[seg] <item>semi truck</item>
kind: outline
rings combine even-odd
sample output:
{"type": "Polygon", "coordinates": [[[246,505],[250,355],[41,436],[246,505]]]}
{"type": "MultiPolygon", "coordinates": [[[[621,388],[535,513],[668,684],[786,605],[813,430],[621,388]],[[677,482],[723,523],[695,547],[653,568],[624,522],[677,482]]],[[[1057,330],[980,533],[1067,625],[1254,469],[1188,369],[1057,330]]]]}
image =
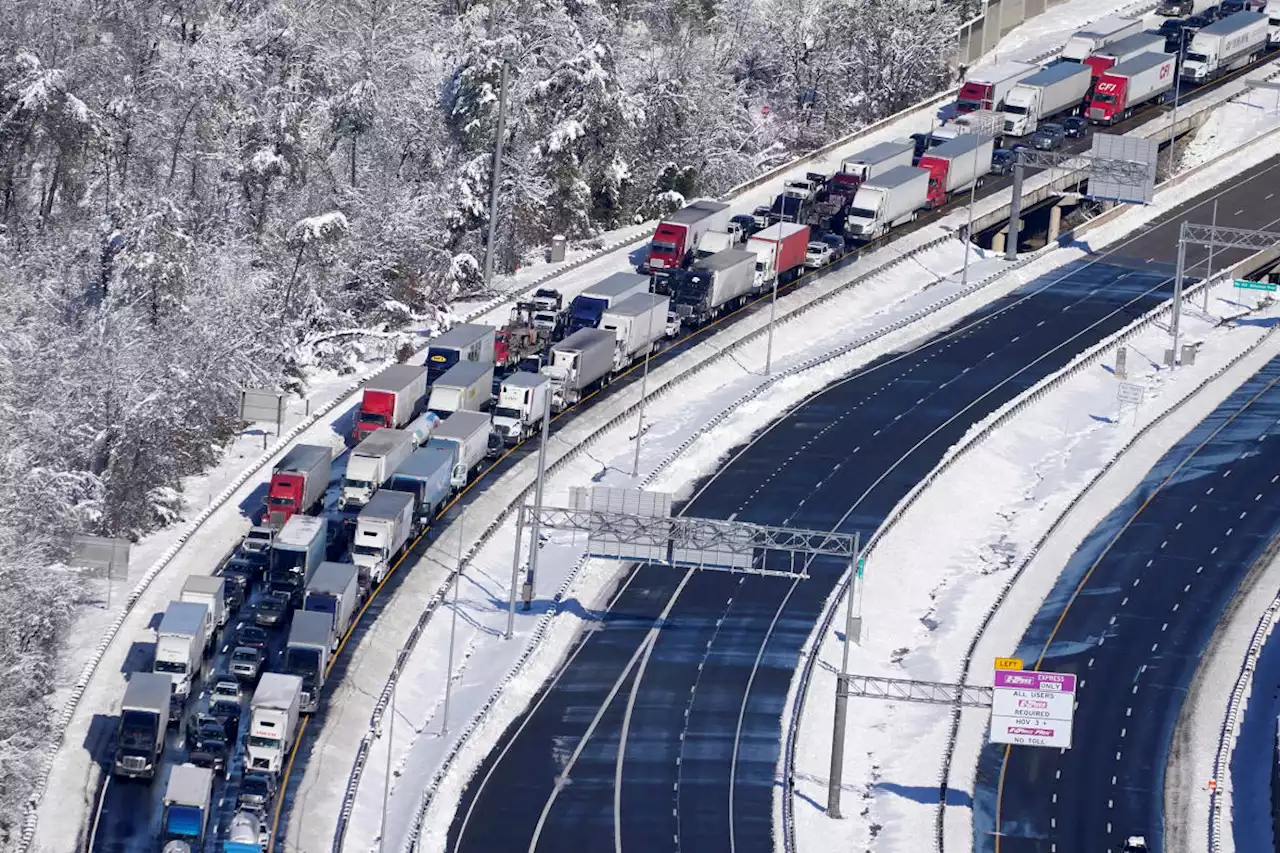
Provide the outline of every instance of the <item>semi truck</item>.
{"type": "Polygon", "coordinates": [[[803,264],[811,230],[809,226],[793,223],[777,223],[756,233],[749,238],[746,249],[756,256],[753,287],[758,290],[791,281],[803,271],[803,264]]]}
{"type": "Polygon", "coordinates": [[[459,324],[433,341],[429,347],[426,361],[427,373],[427,384],[432,384],[450,368],[461,361],[469,361],[494,364],[496,328],[480,324],[459,324]]]}
{"type": "Polygon", "coordinates": [[[545,375],[519,372],[503,379],[500,386],[497,404],[493,412],[493,426],[507,445],[519,443],[532,435],[540,428],[542,420],[549,412],[550,382],[545,375]]]}
{"type": "Polygon", "coordinates": [[[1140,33],[1143,28],[1142,18],[1126,18],[1118,16],[1109,16],[1091,24],[1085,29],[1075,33],[1067,40],[1059,59],[1074,63],[1083,63],[1085,59],[1105,46],[1128,36],[1140,33]]]}
{"type": "Polygon", "coordinates": [[[1160,53],[1144,54],[1116,65],[1102,74],[1095,87],[1087,112],[1090,121],[1097,124],[1110,125],[1129,117],[1136,108],[1153,101],[1163,103],[1175,85],[1176,56],[1160,53]]]}
{"type": "Polygon", "coordinates": [[[295,738],[301,701],[302,681],[298,676],[275,672],[267,672],[262,675],[250,702],[250,720],[246,746],[247,771],[279,774],[295,738]]]}
{"type": "Polygon", "coordinates": [[[277,530],[295,513],[314,513],[322,506],[331,471],[332,452],[328,446],[308,445],[294,445],[273,468],[265,504],[264,523],[277,530]]]}
{"type": "Polygon", "coordinates": [[[1073,113],[1081,107],[1092,83],[1091,69],[1087,66],[1071,62],[1064,62],[1050,66],[1020,81],[1007,96],[1004,109],[1004,133],[1008,136],[1022,137],[1033,133],[1041,122],[1063,113],[1073,113]]]}
{"type": "Polygon", "coordinates": [[[455,365],[439,378],[432,387],[428,410],[444,420],[457,411],[486,411],[491,402],[494,367],[493,363],[462,362],[455,365]]]}
{"type": "MultiPolygon", "coordinates": [[[[393,476],[384,488],[412,495],[415,507],[413,533],[415,537],[430,526],[437,514],[442,510],[452,493],[452,471],[453,461],[424,447],[413,454],[393,476]]],[[[517,373],[512,376],[533,376],[526,373],[517,373]]]]}
{"type": "Polygon", "coordinates": [[[571,334],[582,328],[597,328],[604,311],[633,295],[649,292],[649,277],[633,273],[619,272],[611,275],[584,291],[572,300],[569,310],[568,332],[571,334]]]}
{"type": "Polygon", "coordinates": [[[1215,79],[1228,72],[1236,70],[1252,62],[1267,46],[1269,38],[1268,16],[1264,13],[1241,11],[1223,18],[1195,32],[1191,40],[1181,67],[1181,78],[1199,83],[1215,79]]]}
{"type": "Polygon", "coordinates": [[[553,346],[550,353],[550,362],[540,370],[551,382],[553,412],[559,412],[576,403],[606,382],[612,370],[616,336],[612,332],[584,327],[553,346]]]}
{"type": "Polygon", "coordinates": [[[673,308],[683,324],[698,326],[718,316],[724,311],[740,305],[747,295],[755,292],[757,255],[751,251],[731,249],[721,252],[695,264],[692,268],[679,276],[673,288],[673,308]]]}
{"type": "Polygon", "coordinates": [[[1268,0],[1264,8],[1264,12],[1268,18],[1268,45],[1273,47],[1280,44],[1280,0],[1268,0]]]}
{"type": "Polygon", "coordinates": [[[419,365],[397,364],[386,368],[366,383],[353,432],[353,441],[358,443],[375,431],[382,428],[401,428],[412,420],[422,407],[427,386],[427,368],[419,365]]]}
{"type": "Polygon", "coordinates": [[[456,490],[464,487],[474,472],[478,470],[487,455],[492,425],[489,415],[475,412],[458,412],[440,425],[427,447],[453,446],[455,457],[450,482],[456,490]]]}
{"type": "Polygon", "coordinates": [[[646,260],[641,269],[643,273],[683,267],[688,263],[702,235],[708,231],[724,231],[732,215],[732,210],[727,204],[708,199],[702,199],[691,203],[660,220],[649,246],[646,260]]]}
{"type": "Polygon", "coordinates": [[[387,575],[394,560],[400,555],[411,538],[414,526],[414,502],[412,496],[400,491],[385,489],[375,494],[359,513],[351,548],[352,559],[360,572],[369,578],[372,586],[380,584],[387,575]]]}
{"type": "Polygon", "coordinates": [[[851,201],[861,183],[880,175],[892,168],[903,165],[911,166],[915,145],[907,141],[879,143],[845,158],[841,164],[840,170],[833,175],[829,182],[829,188],[832,193],[843,195],[851,201]]]}
{"type": "Polygon", "coordinates": [[[339,502],[339,509],[362,507],[403,463],[415,448],[414,437],[406,431],[393,429],[383,429],[367,437],[351,452],[343,482],[342,493],[339,502]]]}
{"type": "Polygon", "coordinates": [[[638,359],[652,352],[664,335],[670,301],[668,296],[646,293],[633,295],[613,305],[602,314],[600,328],[614,332],[616,336],[616,347],[614,355],[614,371],[621,371],[638,359]]]}
{"type": "Polygon", "coordinates": [[[326,517],[293,516],[278,534],[272,547],[267,566],[267,585],[272,592],[287,592],[291,599],[297,599],[317,567],[324,561],[327,545],[328,524],[326,517]]]}
{"type": "Polygon", "coordinates": [[[242,810],[234,815],[229,824],[227,837],[224,841],[221,853],[261,853],[264,848],[269,845],[269,835],[264,836],[259,816],[253,812],[242,810]]]}
{"type": "Polygon", "coordinates": [[[162,840],[167,843],[178,842],[185,844],[189,851],[201,850],[210,814],[213,783],[213,770],[185,762],[172,768],[166,787],[163,799],[162,840]]]}
{"type": "Polygon", "coordinates": [[[122,703],[117,729],[113,769],[116,776],[135,778],[153,779],[163,753],[170,716],[172,681],[169,675],[149,672],[135,672],[129,677],[122,703]]]}
{"type": "Polygon", "coordinates": [[[934,208],[942,206],[952,194],[967,188],[976,183],[991,171],[994,138],[977,134],[965,133],[928,151],[922,156],[918,168],[929,171],[928,205],[934,208]]]}
{"type": "MultiPolygon", "coordinates": [[[[964,114],[980,110],[1000,110],[1007,95],[1017,83],[1038,71],[1040,66],[1021,62],[1004,62],[985,68],[970,71],[959,91],[955,109],[956,114],[964,114]]],[[[896,163],[894,165],[912,165],[909,161],[904,164],[896,163]]]]}
{"type": "Polygon", "coordinates": [[[1146,53],[1164,53],[1165,38],[1157,33],[1140,32],[1122,38],[1103,47],[1085,59],[1084,64],[1090,67],[1094,83],[1110,68],[1146,53]]]}
{"type": "Polygon", "coordinates": [[[317,710],[331,653],[332,620],[327,613],[300,610],[293,613],[284,654],[284,672],[297,677],[302,681],[298,708],[300,713],[313,713],[317,710]]]}
{"type": "Polygon", "coordinates": [[[158,628],[153,672],[170,676],[173,688],[173,696],[181,705],[190,694],[193,682],[198,679],[203,667],[203,658],[208,636],[212,629],[209,611],[205,604],[175,601],[168,605],[158,628]]]}
{"type": "Polygon", "coordinates": [[[860,187],[847,216],[845,227],[847,235],[862,240],[877,239],[893,227],[914,220],[920,209],[928,206],[931,174],[927,169],[910,166],[899,166],[864,184],[860,187]]]}
{"type": "Polygon", "coordinates": [[[306,589],[302,606],[303,611],[326,614],[329,622],[330,644],[335,650],[349,629],[354,618],[360,599],[359,572],[357,566],[350,563],[324,562],[318,567],[306,589]]]}
{"type": "Polygon", "coordinates": [[[179,601],[204,604],[209,610],[211,618],[211,628],[208,639],[208,645],[212,646],[217,630],[225,626],[228,619],[228,610],[226,606],[226,578],[219,576],[191,576],[185,580],[179,596],[179,601]]]}

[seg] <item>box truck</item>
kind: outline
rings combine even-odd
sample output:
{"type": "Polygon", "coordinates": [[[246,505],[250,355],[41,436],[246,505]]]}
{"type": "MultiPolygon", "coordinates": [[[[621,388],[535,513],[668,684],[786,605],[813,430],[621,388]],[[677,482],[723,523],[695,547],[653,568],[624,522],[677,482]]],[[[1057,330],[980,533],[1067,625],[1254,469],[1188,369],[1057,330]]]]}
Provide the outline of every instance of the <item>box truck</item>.
{"type": "Polygon", "coordinates": [[[687,264],[702,235],[708,231],[724,231],[732,215],[732,209],[727,204],[707,199],[696,201],[665,217],[659,222],[648,248],[646,263],[641,271],[646,273],[662,269],[681,268],[687,264]]]}
{"type": "Polygon", "coordinates": [[[614,371],[621,371],[637,360],[652,352],[665,333],[666,319],[670,301],[669,297],[648,293],[641,293],[629,297],[613,305],[602,314],[600,328],[614,332],[617,338],[614,356],[614,371]]]}
{"type": "Polygon", "coordinates": [[[327,615],[330,623],[331,645],[335,650],[350,628],[360,601],[359,574],[358,567],[350,563],[324,562],[318,567],[305,591],[302,610],[327,615]]]}
{"type": "MultiPolygon", "coordinates": [[[[1017,83],[1038,71],[1040,67],[1031,63],[1015,62],[1004,62],[985,68],[970,70],[959,91],[955,110],[957,114],[964,114],[980,110],[1000,110],[1007,95],[1017,83]]],[[[909,162],[897,165],[912,165],[909,162]]]]}
{"type": "Polygon", "coordinates": [[[920,210],[928,205],[931,173],[926,169],[909,166],[899,166],[864,184],[860,187],[846,218],[845,231],[848,236],[863,240],[875,239],[888,232],[890,228],[914,220],[920,210]]]}
{"type": "Polygon", "coordinates": [[[212,631],[210,614],[206,605],[197,603],[176,601],[169,604],[163,615],[158,629],[153,672],[171,676],[174,697],[183,702],[189,696],[193,683],[199,678],[203,665],[203,658],[208,636],[212,631]]]}
{"type": "Polygon", "coordinates": [[[437,338],[430,344],[426,361],[428,384],[432,384],[450,368],[461,361],[469,361],[493,364],[494,360],[495,339],[496,329],[492,326],[477,324],[459,324],[437,338]]]}
{"type": "MultiPolygon", "coordinates": [[[[388,482],[384,488],[411,495],[415,505],[413,537],[415,537],[428,527],[447,503],[452,493],[452,469],[455,459],[445,458],[425,447],[413,454],[388,482]]],[[[534,374],[518,373],[513,376],[531,376],[534,374]]]]}
{"type": "Polygon", "coordinates": [[[494,367],[492,363],[470,362],[460,362],[452,367],[436,381],[432,387],[428,406],[430,411],[442,419],[447,418],[456,411],[486,411],[491,403],[494,367]]]}
{"type": "Polygon", "coordinates": [[[288,593],[291,599],[297,599],[315,570],[324,560],[327,548],[328,525],[326,517],[293,516],[278,534],[272,547],[267,566],[267,585],[270,590],[288,593]]]}
{"type": "Polygon", "coordinates": [[[301,682],[299,713],[313,713],[317,710],[331,653],[332,618],[326,613],[300,610],[293,613],[286,644],[284,659],[284,670],[286,674],[298,677],[301,682]]]}
{"type": "Polygon", "coordinates": [[[777,223],[758,232],[749,238],[746,249],[756,255],[753,288],[759,290],[789,282],[801,274],[811,230],[809,226],[792,223],[777,223]]]}
{"type": "Polygon", "coordinates": [[[492,431],[492,424],[489,415],[472,412],[458,412],[442,423],[427,446],[438,448],[446,444],[455,447],[455,458],[451,480],[453,486],[458,489],[466,485],[471,475],[479,469],[488,452],[489,437],[492,431]]]}
{"type": "Polygon", "coordinates": [[[926,152],[921,158],[918,168],[926,170],[930,173],[928,205],[935,208],[944,205],[952,194],[968,188],[975,183],[981,183],[981,179],[991,171],[994,138],[970,133],[965,133],[926,152]]]}
{"type": "Polygon", "coordinates": [[[210,611],[212,629],[209,633],[208,644],[211,646],[218,629],[224,627],[228,619],[228,610],[226,606],[226,578],[219,576],[192,576],[185,579],[178,601],[204,604],[210,611]]]}
{"type": "Polygon", "coordinates": [[[1157,33],[1140,32],[1120,39],[1105,46],[1085,59],[1083,63],[1090,68],[1095,84],[1102,74],[1114,66],[1146,53],[1164,53],[1165,38],[1157,33]]]}
{"type": "Polygon", "coordinates": [[[724,251],[698,262],[689,270],[677,276],[673,282],[673,308],[682,323],[692,326],[700,325],[742,304],[747,296],[755,292],[757,255],[751,251],[733,249],[724,251]]]}
{"type": "Polygon", "coordinates": [[[550,384],[548,377],[538,374],[519,372],[502,379],[497,404],[493,412],[493,427],[503,437],[505,444],[512,445],[524,440],[540,429],[542,420],[549,412],[550,384]]]}
{"type": "Polygon", "coordinates": [[[1089,56],[1108,44],[1141,32],[1143,28],[1142,18],[1127,18],[1116,16],[1109,16],[1091,24],[1085,29],[1074,33],[1067,41],[1060,55],[1060,59],[1075,63],[1082,63],[1089,56]]]}
{"type": "Polygon", "coordinates": [[[1267,14],[1257,12],[1237,12],[1197,31],[1191,39],[1181,69],[1181,77],[1198,83],[1215,79],[1228,72],[1236,70],[1252,62],[1268,46],[1269,26],[1267,14]]]}
{"type": "Polygon", "coordinates": [[[416,416],[422,407],[427,386],[427,368],[420,365],[398,364],[386,368],[366,383],[355,421],[353,440],[358,443],[375,431],[382,428],[401,428],[416,416]]]}
{"type": "Polygon", "coordinates": [[[250,720],[246,746],[247,767],[249,772],[280,773],[285,759],[292,748],[296,733],[301,700],[302,682],[298,676],[277,672],[267,672],[262,675],[250,702],[250,720]]]}
{"type": "Polygon", "coordinates": [[[201,850],[210,814],[214,772],[210,769],[187,763],[172,767],[163,798],[162,842],[182,842],[192,851],[201,850]]]}
{"type": "Polygon", "coordinates": [[[631,273],[619,272],[609,276],[595,285],[585,290],[570,303],[568,329],[569,334],[583,328],[597,328],[604,311],[631,296],[649,292],[649,280],[647,276],[631,273]]]}
{"type": "Polygon", "coordinates": [[[1116,65],[1104,72],[1096,84],[1087,112],[1090,121],[1099,124],[1110,125],[1129,117],[1136,108],[1153,101],[1163,103],[1172,90],[1176,80],[1176,56],[1161,53],[1144,54],[1116,65]]]}
{"type": "Polygon", "coordinates": [[[168,674],[136,672],[130,675],[122,702],[117,727],[113,774],[124,777],[153,779],[162,757],[170,715],[172,680],[168,674]]]}
{"type": "Polygon", "coordinates": [[[1081,107],[1092,83],[1090,67],[1080,64],[1065,62],[1048,67],[1020,81],[1007,96],[1004,109],[1004,133],[1008,136],[1022,137],[1033,133],[1040,123],[1062,113],[1073,113],[1081,107]]]}
{"type": "Polygon", "coordinates": [[[273,468],[268,488],[263,521],[268,526],[278,529],[295,513],[313,513],[321,508],[330,477],[332,453],[330,447],[313,445],[294,445],[273,468]]]}
{"type": "Polygon", "coordinates": [[[393,562],[398,558],[410,540],[414,526],[414,502],[412,496],[404,492],[384,489],[375,494],[359,513],[351,546],[352,558],[359,571],[367,576],[373,586],[380,584],[387,575],[393,562]]]}
{"type": "Polygon", "coordinates": [[[576,403],[606,382],[612,370],[616,336],[612,332],[584,327],[551,347],[549,363],[539,371],[551,381],[553,412],[559,412],[576,403]]]}
{"type": "Polygon", "coordinates": [[[362,507],[403,463],[415,449],[414,436],[403,430],[383,429],[369,436],[351,452],[345,473],[339,505],[340,509],[362,507]]]}

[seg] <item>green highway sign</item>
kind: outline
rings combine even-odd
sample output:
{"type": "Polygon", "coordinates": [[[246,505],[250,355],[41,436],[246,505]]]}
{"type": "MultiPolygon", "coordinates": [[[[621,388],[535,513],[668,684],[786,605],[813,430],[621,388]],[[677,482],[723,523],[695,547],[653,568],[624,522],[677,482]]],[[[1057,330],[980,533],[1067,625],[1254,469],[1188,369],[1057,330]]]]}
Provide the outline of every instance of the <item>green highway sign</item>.
{"type": "Polygon", "coordinates": [[[1263,291],[1273,292],[1277,290],[1277,284],[1272,283],[1241,280],[1234,280],[1234,286],[1239,289],[1263,291]]]}

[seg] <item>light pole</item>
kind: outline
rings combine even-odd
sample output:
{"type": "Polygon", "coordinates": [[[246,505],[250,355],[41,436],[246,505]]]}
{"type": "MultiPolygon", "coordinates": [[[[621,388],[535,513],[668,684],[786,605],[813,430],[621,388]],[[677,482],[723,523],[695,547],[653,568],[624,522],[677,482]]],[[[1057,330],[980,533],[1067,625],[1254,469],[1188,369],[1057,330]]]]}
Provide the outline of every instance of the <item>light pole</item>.
{"type": "Polygon", "coordinates": [[[1213,230],[1210,231],[1210,238],[1208,250],[1207,269],[1205,278],[1206,284],[1202,289],[1203,301],[1202,308],[1207,314],[1209,299],[1209,287],[1208,282],[1212,280],[1213,271],[1214,239],[1216,235],[1216,227],[1218,207],[1218,201],[1216,198],[1213,205],[1212,222],[1213,230]]]}
{"type": "Polygon", "coordinates": [[[653,309],[656,305],[657,297],[652,297],[652,303],[650,309],[649,327],[648,331],[650,341],[647,347],[644,360],[642,376],[641,397],[639,406],[632,475],[633,478],[638,476],[638,470],[640,455],[642,434],[644,426],[644,412],[647,393],[647,377],[650,357],[654,348],[653,333],[653,309]]]}
{"type": "Polygon", "coordinates": [[[774,242],[772,269],[773,277],[770,316],[768,327],[765,374],[771,376],[771,365],[774,325],[776,314],[776,306],[778,279],[778,250],[782,235],[781,223],[779,223],[778,235],[774,242]]]}
{"type": "Polygon", "coordinates": [[[861,580],[865,565],[864,557],[856,556],[850,568],[851,573],[846,612],[845,636],[842,651],[841,668],[837,678],[837,684],[829,782],[827,810],[828,816],[834,819],[841,819],[840,807],[847,709],[849,694],[849,656],[853,633],[860,631],[854,616],[854,599],[856,586],[861,580]]]}
{"type": "MultiPolygon", "coordinates": [[[[964,237],[964,255],[962,269],[961,290],[967,286],[967,272],[971,251],[970,246],[972,239],[971,231],[973,220],[973,213],[976,196],[977,179],[976,176],[970,188],[967,216],[967,220],[964,237]]],[[[989,136],[994,140],[996,128],[992,126],[994,122],[991,116],[984,116],[983,127],[973,129],[973,133],[989,136]]],[[[977,174],[981,143],[974,147],[974,174],[977,174]]]]}
{"type": "Polygon", "coordinates": [[[442,736],[448,735],[450,701],[453,670],[458,607],[458,590],[463,570],[463,525],[466,509],[465,503],[460,508],[457,524],[458,530],[457,565],[452,586],[452,610],[450,632],[448,646],[448,657],[442,719],[442,736]]]}
{"type": "Polygon", "coordinates": [[[385,769],[380,831],[378,845],[378,853],[383,853],[386,833],[389,793],[392,763],[392,748],[394,736],[394,727],[396,696],[396,682],[393,682],[388,712],[388,728],[387,753],[385,769]]]}
{"type": "Polygon", "coordinates": [[[1181,27],[1179,31],[1179,38],[1178,53],[1175,61],[1174,100],[1169,135],[1169,161],[1168,166],[1169,174],[1172,175],[1174,164],[1174,147],[1176,135],[1177,114],[1180,96],[1181,71],[1184,58],[1186,32],[1191,28],[1181,27]]]}
{"type": "Polygon", "coordinates": [[[543,418],[538,459],[538,468],[535,489],[534,514],[531,527],[530,559],[523,589],[523,609],[528,611],[531,607],[535,583],[540,544],[540,515],[543,503],[543,495],[546,472],[546,452],[549,439],[549,424],[551,417],[549,391],[547,409],[543,418]]]}

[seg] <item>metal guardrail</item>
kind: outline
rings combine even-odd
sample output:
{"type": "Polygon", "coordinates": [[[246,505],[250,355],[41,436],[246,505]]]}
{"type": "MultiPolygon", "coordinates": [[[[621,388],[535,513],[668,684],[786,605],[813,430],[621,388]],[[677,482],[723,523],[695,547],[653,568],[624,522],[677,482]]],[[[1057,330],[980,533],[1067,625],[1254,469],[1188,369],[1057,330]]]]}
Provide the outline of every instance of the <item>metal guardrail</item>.
{"type": "MultiPolygon", "coordinates": [[[[1223,825],[1225,820],[1223,804],[1228,795],[1226,776],[1239,734],[1241,722],[1251,696],[1253,676],[1258,659],[1273,631],[1280,612],[1280,592],[1277,592],[1255,629],[1231,694],[1220,731],[1218,748],[1215,753],[1212,778],[1215,784],[1210,789],[1208,839],[1210,853],[1220,853],[1225,835],[1223,825]]],[[[1266,565],[1275,559],[1280,548],[1280,538],[1273,541],[1257,561],[1257,565],[1266,565]]]]}
{"type": "MultiPolygon", "coordinates": [[[[1171,405],[1125,443],[1078,493],[1029,551],[998,594],[995,601],[985,614],[963,658],[958,683],[967,683],[974,655],[985,632],[1007,596],[1021,578],[1026,569],[1079,504],[1132,448],[1154,428],[1268,341],[1275,332],[1274,327],[1252,345],[1171,405]]],[[[1154,309],[1132,324],[1098,345],[1006,406],[1006,411],[997,413],[972,440],[955,449],[955,453],[942,463],[948,466],[1022,411],[1039,400],[1054,387],[1100,359],[1108,351],[1144,329],[1170,311],[1171,305],[1167,303],[1154,309]]],[[[960,714],[954,711],[952,724],[940,771],[939,791],[948,790],[950,771],[959,732],[960,714]]],[[[940,797],[935,818],[935,850],[941,853],[945,850],[944,826],[946,802],[940,797]]],[[[1204,287],[1206,282],[1184,289],[1184,301],[1204,287]]],[[[1214,279],[1214,284],[1229,277],[1228,273],[1214,279]]],[[[1236,266],[1247,266],[1248,261],[1236,266]]]]}

